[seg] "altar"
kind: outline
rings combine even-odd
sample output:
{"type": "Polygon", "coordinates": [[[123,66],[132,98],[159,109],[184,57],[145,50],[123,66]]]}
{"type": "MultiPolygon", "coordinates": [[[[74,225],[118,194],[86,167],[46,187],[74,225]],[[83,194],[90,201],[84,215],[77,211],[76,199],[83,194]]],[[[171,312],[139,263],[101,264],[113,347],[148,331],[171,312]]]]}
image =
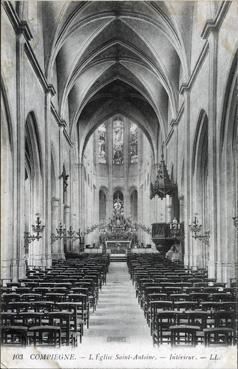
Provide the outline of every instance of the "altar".
{"type": "Polygon", "coordinates": [[[129,249],[130,251],[131,247],[131,240],[108,240],[104,243],[106,243],[106,252],[112,254],[112,255],[116,255],[121,254],[126,255],[129,249]]]}
{"type": "Polygon", "coordinates": [[[123,202],[118,196],[114,200],[113,209],[113,213],[112,217],[107,222],[103,222],[100,227],[100,231],[99,240],[100,244],[104,245],[104,250],[113,256],[121,256],[125,257],[130,250],[137,241],[137,231],[135,225],[130,218],[125,218],[124,213],[123,206],[123,202]]]}

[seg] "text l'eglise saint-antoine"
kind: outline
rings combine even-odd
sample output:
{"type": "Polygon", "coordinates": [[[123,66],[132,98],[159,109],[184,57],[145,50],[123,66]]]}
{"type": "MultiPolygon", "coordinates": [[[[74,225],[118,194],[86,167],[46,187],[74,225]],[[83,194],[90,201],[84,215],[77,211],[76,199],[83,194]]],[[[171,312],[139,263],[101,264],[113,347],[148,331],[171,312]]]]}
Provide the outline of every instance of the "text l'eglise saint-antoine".
{"type": "Polygon", "coordinates": [[[133,355],[129,354],[128,355],[122,354],[124,355],[117,354],[113,355],[103,354],[99,354],[99,353],[95,355],[91,354],[89,356],[89,360],[97,360],[101,361],[108,360],[155,360],[155,356],[153,355],[145,354],[147,355],[141,354],[137,354],[133,355]]]}

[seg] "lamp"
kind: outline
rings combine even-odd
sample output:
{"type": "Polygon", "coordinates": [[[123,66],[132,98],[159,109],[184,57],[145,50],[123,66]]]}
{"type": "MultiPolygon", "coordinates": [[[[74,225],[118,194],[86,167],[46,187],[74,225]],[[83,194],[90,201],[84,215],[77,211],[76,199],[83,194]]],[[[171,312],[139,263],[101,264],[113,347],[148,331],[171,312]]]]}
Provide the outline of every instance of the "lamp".
{"type": "Polygon", "coordinates": [[[51,235],[51,239],[52,243],[56,241],[56,240],[63,239],[66,237],[66,229],[64,225],[60,222],[58,228],[56,228],[56,236],[53,232],[51,235]]]}
{"type": "Polygon", "coordinates": [[[51,239],[52,243],[60,239],[69,239],[73,241],[77,239],[79,239],[80,241],[81,237],[82,237],[92,232],[99,227],[99,224],[95,224],[87,228],[84,232],[80,232],[80,228],[78,232],[76,232],[74,231],[72,226],[70,225],[68,230],[66,230],[66,227],[61,223],[60,222],[58,228],[56,228],[56,234],[52,233],[51,235],[51,239]]]}
{"type": "Polygon", "coordinates": [[[42,233],[45,227],[46,226],[41,224],[42,222],[38,213],[36,214],[37,218],[36,219],[36,223],[32,225],[32,231],[37,234],[35,235],[31,235],[29,231],[24,232],[24,235],[25,245],[27,245],[36,240],[39,241],[42,237],[41,233],[42,233]]]}
{"type": "Polygon", "coordinates": [[[79,232],[75,232],[72,227],[71,225],[69,228],[69,230],[66,230],[66,227],[61,223],[60,222],[58,228],[56,228],[56,234],[52,233],[51,236],[51,241],[52,243],[58,240],[64,239],[64,240],[68,239],[73,240],[80,239],[81,235],[80,230],[79,228],[79,232]]]}
{"type": "Polygon", "coordinates": [[[192,237],[199,240],[205,244],[209,244],[210,235],[210,231],[205,231],[204,234],[201,234],[202,224],[199,224],[199,222],[197,216],[194,216],[194,218],[191,224],[189,224],[189,227],[192,232],[192,237]]]}

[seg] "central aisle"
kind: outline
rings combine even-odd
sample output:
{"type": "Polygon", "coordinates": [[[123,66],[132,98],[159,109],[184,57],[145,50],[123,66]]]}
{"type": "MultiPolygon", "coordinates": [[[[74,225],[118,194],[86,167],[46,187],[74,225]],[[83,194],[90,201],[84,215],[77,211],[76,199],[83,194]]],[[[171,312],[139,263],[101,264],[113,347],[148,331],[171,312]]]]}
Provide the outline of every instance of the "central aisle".
{"type": "Polygon", "coordinates": [[[99,299],[97,309],[90,317],[90,325],[89,329],[85,331],[83,338],[83,344],[98,344],[113,343],[136,344],[148,344],[152,346],[152,339],[150,335],[150,330],[146,323],[143,312],[140,308],[135,295],[135,288],[132,284],[126,262],[112,262],[109,267],[109,271],[107,275],[107,283],[102,288],[99,295],[99,299]]]}

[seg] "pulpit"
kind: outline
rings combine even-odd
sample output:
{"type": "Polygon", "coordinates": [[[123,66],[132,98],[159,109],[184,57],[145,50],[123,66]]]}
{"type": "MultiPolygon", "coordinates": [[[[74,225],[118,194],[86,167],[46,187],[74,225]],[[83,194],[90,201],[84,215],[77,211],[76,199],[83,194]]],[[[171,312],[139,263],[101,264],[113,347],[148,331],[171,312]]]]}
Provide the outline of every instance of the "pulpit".
{"type": "Polygon", "coordinates": [[[164,257],[172,245],[174,244],[175,240],[171,235],[170,230],[170,225],[166,223],[153,223],[152,226],[152,240],[155,244],[157,249],[162,255],[164,257]]]}

